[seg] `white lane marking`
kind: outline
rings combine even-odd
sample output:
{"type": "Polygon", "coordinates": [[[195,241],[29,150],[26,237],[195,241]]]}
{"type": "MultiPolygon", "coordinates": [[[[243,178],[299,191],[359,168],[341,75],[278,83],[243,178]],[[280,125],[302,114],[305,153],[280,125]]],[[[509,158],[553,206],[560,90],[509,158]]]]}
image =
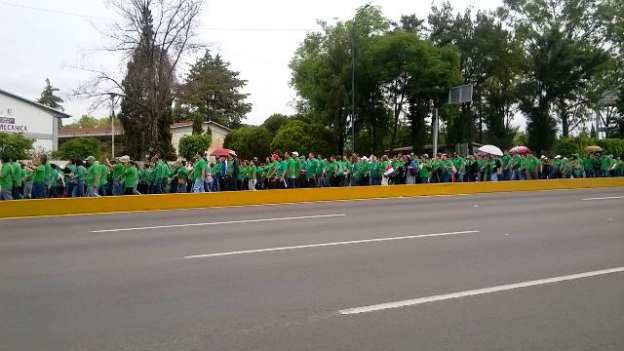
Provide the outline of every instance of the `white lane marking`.
{"type": "Polygon", "coordinates": [[[123,231],[130,231],[171,228],[190,227],[206,226],[230,224],[235,224],[258,223],[265,222],[286,221],[327,218],[346,217],[346,214],[342,213],[335,214],[312,215],[306,216],[284,217],[239,220],[223,221],[215,222],[193,223],[184,224],[164,225],[140,227],[122,228],[98,230],[91,231],[91,233],[118,232],[123,231]]]}
{"type": "Polygon", "coordinates": [[[480,231],[472,230],[470,231],[465,231],[441,233],[393,237],[389,237],[369,239],[338,242],[333,242],[313,244],[290,246],[248,250],[225,252],[221,252],[206,254],[201,254],[185,256],[184,259],[208,258],[226,256],[249,254],[269,252],[293,250],[311,248],[338,246],[370,243],[390,241],[423,238],[467,234],[478,233],[480,231]]]}
{"type": "Polygon", "coordinates": [[[583,201],[590,201],[605,200],[620,199],[624,199],[624,196],[613,196],[609,197],[605,197],[587,198],[581,200],[583,201]]]}
{"type": "Polygon", "coordinates": [[[338,313],[342,315],[351,315],[378,311],[418,305],[428,303],[473,296],[493,293],[523,288],[542,285],[552,284],[567,281],[593,277],[610,274],[624,272],[624,267],[618,267],[614,268],[581,273],[523,282],[496,286],[474,290],[470,290],[446,294],[424,297],[407,300],[385,303],[361,307],[352,308],[340,310],[338,313]]]}

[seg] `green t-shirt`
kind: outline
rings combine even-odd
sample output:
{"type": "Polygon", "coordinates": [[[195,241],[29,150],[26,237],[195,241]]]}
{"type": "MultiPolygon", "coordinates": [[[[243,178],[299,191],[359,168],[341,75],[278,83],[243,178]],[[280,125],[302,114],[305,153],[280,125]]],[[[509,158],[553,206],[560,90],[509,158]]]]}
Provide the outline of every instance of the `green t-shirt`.
{"type": "Polygon", "coordinates": [[[119,182],[123,181],[124,176],[126,167],[123,164],[119,163],[115,164],[112,170],[112,174],[113,180],[119,182]]]}
{"type": "Polygon", "coordinates": [[[176,174],[178,181],[183,180],[187,180],[189,175],[189,171],[186,167],[182,166],[177,169],[176,174]]]}
{"type": "Polygon", "coordinates": [[[461,157],[458,157],[453,160],[453,164],[457,172],[462,174],[465,173],[466,163],[465,159],[461,157]]]}
{"type": "Polygon", "coordinates": [[[168,165],[162,160],[158,160],[154,169],[153,174],[153,181],[159,183],[164,181],[169,177],[170,173],[170,170],[168,165]]]}
{"type": "Polygon", "coordinates": [[[206,170],[207,166],[207,165],[206,161],[202,158],[197,161],[194,166],[193,171],[193,181],[196,181],[201,179],[202,175],[202,171],[206,170]]]}
{"type": "Polygon", "coordinates": [[[289,158],[287,161],[288,173],[288,177],[291,178],[297,178],[298,174],[298,170],[297,172],[298,167],[297,165],[298,161],[294,158],[289,158]]]}
{"type": "Polygon", "coordinates": [[[98,173],[99,178],[99,182],[98,186],[104,186],[108,184],[108,182],[109,170],[107,166],[103,164],[99,164],[98,166],[99,174],[98,173]]]}
{"type": "Polygon", "coordinates": [[[13,187],[13,168],[11,163],[4,163],[1,168],[0,171],[0,186],[3,190],[10,191],[13,187]]]}
{"type": "Polygon", "coordinates": [[[77,167],[77,179],[80,181],[84,182],[86,179],[87,173],[87,169],[83,166],[82,165],[77,167]]]}
{"type": "Polygon", "coordinates": [[[305,165],[305,173],[307,178],[310,178],[317,174],[317,168],[319,164],[319,163],[318,159],[314,158],[309,160],[308,160],[305,165]]]}
{"type": "Polygon", "coordinates": [[[276,177],[280,178],[284,177],[285,174],[288,167],[287,161],[285,160],[281,160],[277,165],[276,173],[276,177]]]}
{"type": "Polygon", "coordinates": [[[21,187],[22,185],[23,174],[23,170],[21,166],[18,162],[14,162],[12,165],[12,170],[13,182],[15,187],[21,187]]]}
{"type": "Polygon", "coordinates": [[[512,159],[510,155],[509,155],[506,154],[501,157],[501,165],[504,170],[506,170],[510,168],[512,159]]]}
{"type": "Polygon", "coordinates": [[[38,167],[34,170],[33,181],[35,183],[46,183],[46,166],[42,164],[43,165],[36,166],[38,167]]]}
{"type": "Polygon", "coordinates": [[[95,161],[92,165],[88,167],[87,172],[86,180],[87,184],[88,187],[97,186],[99,186],[99,177],[100,173],[99,168],[99,162],[95,161]]]}
{"type": "Polygon", "coordinates": [[[124,182],[125,188],[134,188],[137,186],[138,180],[138,171],[136,167],[134,166],[130,166],[126,168],[126,171],[124,175],[124,182]]]}
{"type": "Polygon", "coordinates": [[[31,169],[27,168],[25,168],[22,173],[23,175],[23,182],[27,182],[32,181],[33,177],[33,173],[34,173],[31,169]]]}

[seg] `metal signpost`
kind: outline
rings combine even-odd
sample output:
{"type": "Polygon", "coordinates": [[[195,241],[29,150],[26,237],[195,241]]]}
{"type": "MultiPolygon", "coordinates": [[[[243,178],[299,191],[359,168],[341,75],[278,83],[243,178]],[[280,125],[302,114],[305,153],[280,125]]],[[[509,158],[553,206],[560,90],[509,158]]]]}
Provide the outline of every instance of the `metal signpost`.
{"type": "MultiPolygon", "coordinates": [[[[449,91],[448,100],[448,105],[457,105],[465,103],[471,103],[473,99],[473,84],[468,84],[451,88],[449,91]]],[[[438,109],[436,106],[434,109],[433,124],[433,153],[432,157],[437,156],[438,146],[439,122],[439,118],[438,109]]]]}

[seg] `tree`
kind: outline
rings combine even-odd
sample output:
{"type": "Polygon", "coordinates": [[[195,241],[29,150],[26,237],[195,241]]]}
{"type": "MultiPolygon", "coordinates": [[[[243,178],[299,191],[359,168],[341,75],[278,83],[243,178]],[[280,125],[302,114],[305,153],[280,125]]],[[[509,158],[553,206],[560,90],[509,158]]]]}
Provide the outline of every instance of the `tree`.
{"type": "Polygon", "coordinates": [[[275,135],[282,125],[288,121],[289,117],[285,115],[276,113],[272,115],[263,122],[262,126],[266,128],[271,134],[275,135]]]}
{"type": "Polygon", "coordinates": [[[211,143],[211,136],[206,134],[195,134],[182,137],[179,142],[178,149],[180,155],[186,159],[190,160],[196,155],[202,155],[210,147],[211,143]]]}
{"type": "Polygon", "coordinates": [[[0,159],[22,160],[28,158],[28,153],[32,148],[33,140],[27,138],[21,134],[13,133],[6,133],[0,132],[0,159]]]}
{"type": "MultiPolygon", "coordinates": [[[[582,114],[574,113],[579,106],[587,105],[590,84],[601,66],[608,61],[608,55],[599,47],[604,38],[600,33],[599,11],[598,0],[555,0],[546,2],[541,0],[505,0],[506,8],[510,15],[516,30],[523,39],[525,50],[530,59],[527,68],[525,83],[533,84],[533,93],[542,95],[540,103],[535,105],[541,105],[539,114],[544,118],[555,118],[561,125],[562,136],[568,136],[571,131],[583,122],[582,114]]],[[[555,139],[547,137],[551,141],[555,139]]]]}
{"type": "MultiPolygon", "coordinates": [[[[347,123],[349,115],[353,115],[354,110],[360,111],[359,107],[366,104],[368,92],[359,90],[367,87],[359,78],[362,72],[357,69],[358,79],[357,91],[352,91],[352,82],[351,77],[353,61],[359,62],[363,55],[355,54],[363,49],[371,37],[382,34],[389,29],[389,22],[383,16],[378,8],[371,6],[366,6],[357,10],[354,21],[338,22],[332,25],[321,21],[322,31],[308,34],[303,42],[297,50],[290,64],[292,75],[291,83],[308,108],[322,125],[328,127],[334,135],[334,142],[339,152],[344,151],[348,133],[347,123]],[[355,94],[356,106],[352,106],[352,94],[355,94]]],[[[352,128],[361,128],[362,123],[356,121],[352,128]]]]}
{"type": "MultiPolygon", "coordinates": [[[[192,134],[195,135],[199,135],[203,133],[203,119],[199,116],[195,116],[193,119],[192,130],[192,134]]],[[[208,130],[210,130],[209,127],[208,130]]]]}
{"type": "Polygon", "coordinates": [[[89,156],[99,157],[101,152],[101,146],[98,139],[89,137],[83,138],[77,138],[71,139],[65,142],[60,146],[58,151],[55,153],[55,157],[65,160],[84,159],[89,156]]]}
{"type": "Polygon", "coordinates": [[[271,149],[286,152],[291,152],[296,151],[301,154],[305,154],[309,152],[314,152],[326,155],[336,152],[332,145],[332,133],[319,124],[309,124],[299,120],[292,120],[282,126],[273,139],[271,143],[271,149]]]}
{"type": "MultiPolygon", "coordinates": [[[[369,65],[378,83],[379,95],[383,104],[388,110],[392,118],[391,133],[389,145],[391,149],[395,147],[398,133],[402,118],[417,118],[416,114],[411,116],[408,111],[410,99],[431,99],[439,103],[441,97],[445,96],[451,86],[461,81],[459,70],[459,56],[455,50],[447,47],[435,48],[431,42],[420,39],[412,33],[400,31],[396,31],[371,39],[368,55],[371,61],[369,65]]],[[[412,129],[412,142],[416,144],[425,140],[416,140],[421,136],[415,121],[411,121],[416,128],[412,129]]]]}
{"type": "Polygon", "coordinates": [[[112,75],[102,71],[94,70],[95,78],[81,89],[87,95],[109,100],[111,94],[121,98],[121,111],[119,116],[124,129],[124,140],[129,154],[135,159],[143,159],[147,153],[159,153],[165,157],[173,155],[170,128],[172,120],[172,106],[176,81],[175,71],[183,54],[190,50],[198,47],[193,41],[203,0],[112,0],[113,6],[121,16],[121,21],[114,25],[110,37],[115,44],[110,50],[114,52],[124,52],[128,58],[125,75],[122,81],[112,75]]]}
{"type": "Polygon", "coordinates": [[[206,50],[203,57],[199,58],[191,68],[180,91],[179,96],[180,103],[189,110],[200,115],[206,120],[211,120],[231,128],[236,128],[241,125],[242,120],[246,118],[246,114],[251,111],[252,105],[246,102],[248,95],[239,91],[245,87],[247,82],[239,78],[240,73],[229,69],[229,63],[222,60],[220,55],[212,56],[209,50],[206,50]]]}
{"type": "Polygon", "coordinates": [[[272,133],[268,129],[263,126],[245,126],[228,133],[224,142],[224,147],[231,149],[236,151],[238,156],[244,159],[251,159],[254,157],[258,157],[262,160],[271,153],[271,144],[273,137],[272,133]]]}
{"type": "Polygon", "coordinates": [[[63,111],[64,109],[61,104],[65,101],[54,94],[60,90],[52,86],[49,79],[47,77],[45,81],[46,85],[42,92],[40,98],[36,101],[41,104],[58,110],[63,111]]]}

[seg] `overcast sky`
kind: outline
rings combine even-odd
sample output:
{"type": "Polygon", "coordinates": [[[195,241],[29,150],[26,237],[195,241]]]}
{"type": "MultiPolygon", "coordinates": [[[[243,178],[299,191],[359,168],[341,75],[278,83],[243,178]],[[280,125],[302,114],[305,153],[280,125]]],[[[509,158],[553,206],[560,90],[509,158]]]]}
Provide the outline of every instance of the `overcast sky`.
{"type": "MultiPolygon", "coordinates": [[[[116,18],[105,0],[0,0],[0,42],[2,46],[0,57],[0,88],[25,97],[34,99],[38,97],[43,87],[45,78],[50,78],[54,86],[60,88],[66,111],[76,117],[89,113],[102,116],[105,111],[90,111],[90,102],[73,98],[71,93],[91,75],[75,67],[103,68],[111,72],[121,72],[123,66],[118,59],[107,54],[102,49],[107,42],[99,30],[105,30],[116,18]]],[[[222,55],[248,84],[245,91],[254,107],[246,122],[257,125],[273,113],[292,114],[296,95],[289,85],[290,73],[288,64],[295,50],[306,35],[306,30],[318,30],[317,20],[344,20],[352,17],[355,9],[371,1],[351,0],[208,0],[200,20],[199,40],[210,45],[211,50],[222,55]]],[[[377,0],[370,3],[381,7],[387,18],[397,19],[403,14],[414,13],[423,18],[428,15],[432,2],[420,0],[377,0]]],[[[501,4],[503,0],[450,0],[456,10],[462,10],[469,6],[478,9],[492,9],[501,4]]],[[[182,65],[181,70],[185,70],[188,65],[182,65]]]]}

